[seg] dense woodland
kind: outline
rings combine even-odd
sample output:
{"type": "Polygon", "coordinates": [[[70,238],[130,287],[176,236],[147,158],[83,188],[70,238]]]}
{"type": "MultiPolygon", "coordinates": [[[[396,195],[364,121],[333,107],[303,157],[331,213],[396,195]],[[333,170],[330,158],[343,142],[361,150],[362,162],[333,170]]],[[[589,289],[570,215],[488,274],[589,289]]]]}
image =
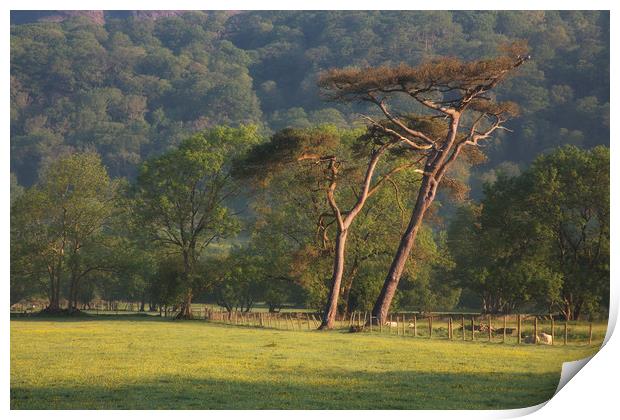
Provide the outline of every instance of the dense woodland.
{"type": "MultiPolygon", "coordinates": [[[[398,289],[388,303],[392,309],[425,311],[466,309],[491,313],[528,311],[560,313],[568,319],[605,314],[609,302],[609,14],[605,12],[192,12],[156,18],[108,16],[103,22],[79,15],[60,21],[11,25],[11,301],[46,298],[51,310],[83,308],[95,300],[141,302],[144,310],[173,305],[188,316],[191,302],[214,302],[230,310],[249,310],[261,303],[274,312],[292,304],[325,312],[325,302],[333,298],[334,259],[345,226],[347,250],[334,303],[339,313],[373,309],[412,212],[426,175],[413,165],[410,150],[428,135],[450,138],[446,121],[426,111],[418,97],[413,104],[396,95],[390,104],[407,123],[403,126],[364,90],[355,68],[423,68],[434,61],[433,73],[458,79],[453,72],[479,60],[501,66],[497,47],[516,40],[527,40],[529,60],[516,59],[515,74],[486,90],[495,107],[472,105],[472,111],[499,121],[486,127],[489,139],[451,166],[415,230],[413,249],[397,278],[398,289]],[[370,163],[376,155],[376,189],[359,205],[370,163]],[[341,89],[345,80],[352,88],[334,96],[333,88],[341,89]],[[344,220],[355,212],[350,230],[344,220]]],[[[472,134],[469,142],[478,146],[475,115],[463,119],[472,134]]],[[[421,71],[404,74],[412,81],[435,80],[421,71]]],[[[457,101],[439,86],[436,92],[447,101],[457,101]]]]}

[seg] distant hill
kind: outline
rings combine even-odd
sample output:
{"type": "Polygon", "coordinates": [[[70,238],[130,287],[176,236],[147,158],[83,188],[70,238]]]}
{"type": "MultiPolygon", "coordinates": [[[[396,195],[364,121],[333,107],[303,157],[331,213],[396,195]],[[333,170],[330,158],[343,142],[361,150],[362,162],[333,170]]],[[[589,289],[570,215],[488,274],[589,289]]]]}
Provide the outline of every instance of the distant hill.
{"type": "Polygon", "coordinates": [[[499,171],[517,173],[538,154],[567,143],[586,148],[609,143],[609,12],[585,11],[254,11],[243,12],[195,11],[11,11],[11,170],[23,186],[35,182],[40,165],[68,150],[97,149],[112,175],[132,177],[141,161],[170,147],[192,132],[218,124],[259,124],[267,134],[287,126],[300,127],[328,123],[343,127],[359,124],[359,113],[374,109],[322,101],[316,83],[319,72],[332,67],[415,64],[444,54],[473,60],[494,54],[502,43],[525,38],[530,45],[532,58],[517,77],[506,81],[496,93],[503,99],[516,101],[523,110],[520,118],[509,123],[513,133],[485,146],[490,158],[486,165],[459,175],[469,178],[475,190],[483,180],[492,180],[499,171]]]}

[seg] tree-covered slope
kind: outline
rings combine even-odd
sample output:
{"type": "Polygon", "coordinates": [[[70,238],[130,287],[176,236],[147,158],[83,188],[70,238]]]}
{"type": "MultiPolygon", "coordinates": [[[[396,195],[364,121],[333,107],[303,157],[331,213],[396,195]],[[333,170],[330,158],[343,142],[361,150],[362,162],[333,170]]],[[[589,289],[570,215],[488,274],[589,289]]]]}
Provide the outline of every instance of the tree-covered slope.
{"type": "Polygon", "coordinates": [[[76,15],[57,22],[39,22],[11,25],[11,168],[22,185],[35,182],[40,165],[69,149],[94,149],[100,153],[112,176],[134,176],[137,163],[178,143],[185,134],[217,124],[259,123],[269,132],[286,126],[302,127],[325,122],[345,126],[358,122],[357,108],[321,101],[316,83],[318,72],[333,67],[407,63],[416,64],[439,55],[453,55],[469,59],[492,55],[501,43],[521,37],[529,42],[533,59],[523,69],[517,82],[508,81],[498,93],[503,99],[515,100],[522,108],[522,117],[510,124],[514,132],[502,142],[489,146],[490,163],[479,171],[484,172],[503,162],[528,163],[536,154],[566,142],[584,147],[609,143],[609,13],[554,11],[502,12],[428,12],[275,12],[259,11],[235,14],[224,12],[190,12],[176,15],[145,18],[136,13],[123,16],[108,13],[102,21],[76,15]]]}

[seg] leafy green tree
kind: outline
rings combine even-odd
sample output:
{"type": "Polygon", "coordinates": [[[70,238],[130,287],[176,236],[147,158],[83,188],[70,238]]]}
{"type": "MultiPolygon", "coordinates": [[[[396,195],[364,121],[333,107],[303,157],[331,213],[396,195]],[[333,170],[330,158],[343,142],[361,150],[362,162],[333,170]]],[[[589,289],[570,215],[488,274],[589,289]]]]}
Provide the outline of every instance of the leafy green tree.
{"type": "Polygon", "coordinates": [[[456,261],[455,276],[461,280],[461,285],[480,296],[483,312],[511,312],[527,303],[551,311],[560,310],[566,319],[577,319],[584,311],[594,315],[608,304],[609,278],[609,149],[602,147],[586,150],[567,145],[537,159],[521,176],[509,178],[501,174],[496,182],[485,187],[485,196],[480,207],[463,207],[451,224],[448,243],[456,261]]]}
{"type": "Polygon", "coordinates": [[[233,250],[227,258],[219,262],[221,267],[218,271],[214,292],[216,302],[230,312],[234,311],[249,312],[259,300],[264,297],[265,272],[261,268],[257,260],[257,256],[253,255],[246,248],[233,250]]]}
{"type": "Polygon", "coordinates": [[[567,319],[578,319],[583,312],[594,313],[602,306],[608,306],[609,284],[610,192],[610,157],[608,148],[599,146],[589,150],[583,150],[573,146],[565,146],[535,160],[530,170],[528,179],[530,191],[526,204],[538,222],[538,236],[550,243],[551,255],[551,268],[562,276],[562,286],[558,305],[567,319]]]}
{"type": "Polygon", "coordinates": [[[424,226],[416,240],[416,251],[410,263],[410,267],[406,270],[396,303],[397,307],[402,309],[406,308],[429,312],[433,311],[453,309],[458,302],[461,292],[460,285],[447,275],[454,267],[454,262],[447,246],[445,232],[440,232],[435,235],[430,227],[424,226]]]}
{"type": "Polygon", "coordinates": [[[155,273],[149,284],[149,294],[152,301],[160,310],[160,315],[163,308],[167,311],[167,307],[174,307],[185,298],[186,288],[184,278],[184,264],[181,258],[169,255],[163,257],[158,260],[155,273]]]}
{"type": "Polygon", "coordinates": [[[218,127],[197,134],[183,141],[179,147],[144,163],[140,170],[135,192],[136,212],[140,225],[146,229],[153,240],[168,248],[183,260],[182,286],[185,290],[179,317],[190,318],[193,293],[199,287],[201,279],[195,272],[195,267],[206,248],[213,242],[234,235],[238,230],[238,222],[228,207],[230,200],[239,193],[240,187],[231,176],[232,161],[236,158],[240,158],[245,150],[260,139],[255,126],[243,126],[238,128],[218,127]]]}
{"type": "Polygon", "coordinates": [[[486,196],[481,207],[473,206],[462,207],[450,225],[448,245],[455,260],[455,267],[449,274],[457,284],[475,294],[483,313],[508,313],[523,309],[525,305],[540,305],[548,309],[557,300],[560,277],[547,265],[548,253],[544,245],[536,242],[536,236],[533,220],[521,217],[519,199],[525,194],[516,181],[500,177],[496,183],[486,188],[486,196]]]}
{"type": "Polygon", "coordinates": [[[66,286],[70,311],[75,309],[81,281],[91,272],[110,268],[105,258],[106,250],[105,243],[106,239],[105,228],[110,224],[115,212],[116,183],[111,181],[98,155],[91,153],[65,155],[44,170],[40,182],[27,190],[12,204],[12,241],[16,246],[14,263],[19,268],[37,275],[46,273],[49,280],[47,290],[49,301],[48,312],[60,311],[61,290],[66,286]]]}

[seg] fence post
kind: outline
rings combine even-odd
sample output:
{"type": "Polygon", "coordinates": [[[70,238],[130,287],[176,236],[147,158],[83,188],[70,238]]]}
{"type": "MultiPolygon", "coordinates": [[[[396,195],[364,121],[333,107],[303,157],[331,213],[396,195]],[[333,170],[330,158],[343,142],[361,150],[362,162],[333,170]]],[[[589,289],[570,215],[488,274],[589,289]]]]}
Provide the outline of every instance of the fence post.
{"type": "Polygon", "coordinates": [[[554,322],[554,318],[552,314],[550,315],[551,325],[551,345],[554,345],[554,341],[555,341],[554,337],[555,335],[554,333],[555,329],[554,322]]]}
{"type": "Polygon", "coordinates": [[[506,341],[506,337],[507,321],[507,315],[504,315],[504,321],[503,338],[503,343],[507,342],[506,341]]]}
{"type": "Polygon", "coordinates": [[[474,318],[472,315],[471,322],[471,335],[472,341],[475,341],[475,331],[474,322],[474,318]]]}
{"type": "Polygon", "coordinates": [[[538,325],[537,316],[534,316],[534,344],[538,344],[538,325]]]}
{"type": "Polygon", "coordinates": [[[568,322],[569,321],[565,320],[564,325],[564,345],[567,345],[568,331],[568,322]]]}
{"type": "Polygon", "coordinates": [[[593,344],[592,343],[592,335],[593,331],[592,328],[593,326],[591,321],[590,320],[589,327],[589,345],[593,344]]]}
{"type": "Polygon", "coordinates": [[[517,344],[521,344],[521,314],[518,314],[517,317],[517,333],[518,335],[517,340],[517,344]]]}
{"type": "Polygon", "coordinates": [[[432,339],[432,315],[430,315],[428,319],[429,333],[429,339],[432,339]]]}
{"type": "Polygon", "coordinates": [[[488,337],[490,343],[492,340],[492,325],[491,316],[489,313],[488,318],[488,337]]]}
{"type": "Polygon", "coordinates": [[[463,314],[461,317],[462,336],[462,341],[465,341],[465,327],[464,329],[465,318],[463,314]]]}

